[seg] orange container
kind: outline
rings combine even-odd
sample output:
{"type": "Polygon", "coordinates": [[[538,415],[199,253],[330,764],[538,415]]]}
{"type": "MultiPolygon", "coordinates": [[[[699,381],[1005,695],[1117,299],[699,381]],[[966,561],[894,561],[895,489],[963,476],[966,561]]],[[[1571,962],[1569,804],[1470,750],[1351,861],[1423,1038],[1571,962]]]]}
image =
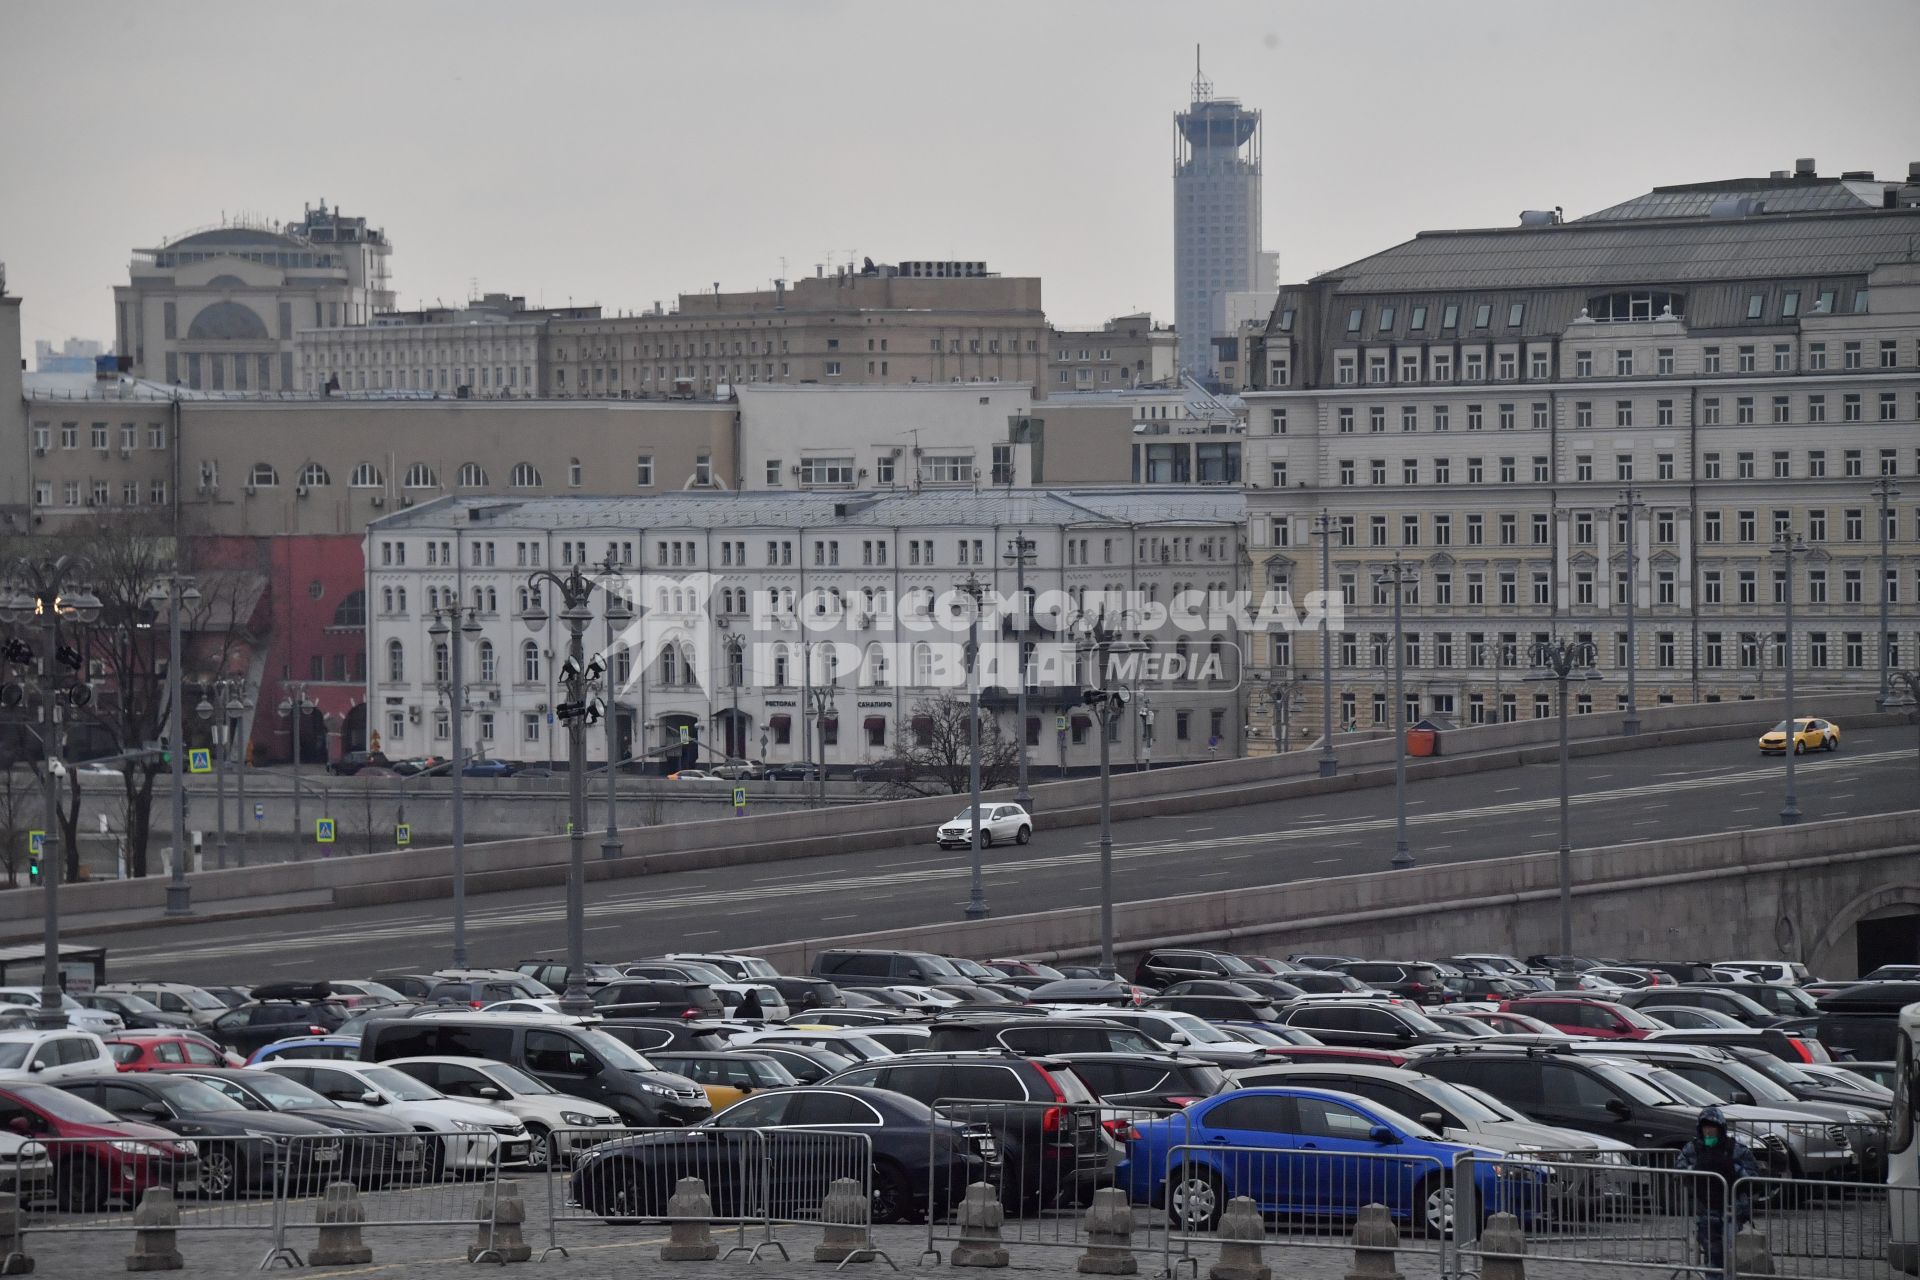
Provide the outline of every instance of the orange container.
{"type": "Polygon", "coordinates": [[[1428,757],[1436,754],[1437,733],[1431,729],[1411,728],[1407,730],[1407,751],[1409,755],[1417,757],[1428,757]]]}

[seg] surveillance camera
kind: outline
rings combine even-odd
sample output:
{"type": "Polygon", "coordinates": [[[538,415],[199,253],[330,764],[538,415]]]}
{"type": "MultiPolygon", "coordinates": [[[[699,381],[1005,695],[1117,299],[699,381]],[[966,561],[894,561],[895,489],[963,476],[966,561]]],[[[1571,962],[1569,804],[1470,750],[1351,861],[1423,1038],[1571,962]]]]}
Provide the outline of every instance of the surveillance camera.
{"type": "Polygon", "coordinates": [[[54,778],[64,780],[67,776],[67,768],[62,760],[55,758],[50,761],[49,766],[50,771],[54,778]]]}

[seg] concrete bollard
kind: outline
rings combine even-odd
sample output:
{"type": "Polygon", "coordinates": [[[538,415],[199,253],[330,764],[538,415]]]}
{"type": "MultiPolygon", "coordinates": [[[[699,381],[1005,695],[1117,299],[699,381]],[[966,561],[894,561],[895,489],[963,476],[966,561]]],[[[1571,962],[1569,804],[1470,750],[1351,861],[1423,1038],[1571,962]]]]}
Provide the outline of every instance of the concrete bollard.
{"type": "Polygon", "coordinates": [[[997,1189],[990,1184],[981,1182],[969,1186],[956,1214],[961,1238],[951,1252],[951,1265],[958,1267],[1006,1268],[1011,1260],[1000,1235],[1005,1214],[997,1189]]]}
{"type": "Polygon", "coordinates": [[[1480,1236],[1479,1245],[1482,1253],[1481,1280],[1525,1280],[1525,1264],[1526,1240],[1516,1215],[1508,1213],[1497,1213],[1490,1216],[1480,1236]]]}
{"type": "Polygon", "coordinates": [[[1750,1276],[1767,1276],[1776,1274],[1770,1251],[1768,1238],[1750,1223],[1739,1231],[1735,1238],[1733,1276],[1742,1278],[1750,1276]]]}
{"type": "Polygon", "coordinates": [[[508,1180],[484,1189],[476,1207],[477,1233],[475,1244],[467,1250],[469,1263],[487,1260],[505,1264],[531,1261],[532,1251],[523,1239],[523,1225],[526,1219],[526,1208],[517,1181],[508,1180]]]}
{"type": "Polygon", "coordinates": [[[1131,1275],[1138,1272],[1138,1261],[1131,1249],[1134,1220],[1132,1210],[1124,1190],[1109,1187],[1097,1190],[1084,1218],[1088,1247],[1076,1264],[1080,1274],[1131,1275]]]}
{"type": "Polygon", "coordinates": [[[126,1265],[129,1271],[177,1270],[183,1268],[183,1258],[177,1247],[177,1229],[181,1217],[171,1188],[150,1186],[143,1193],[134,1214],[135,1239],[133,1252],[128,1255],[126,1265]]]}
{"type": "Polygon", "coordinates": [[[712,1204],[702,1178],[684,1177],[677,1182],[675,1191],[668,1203],[669,1239],[661,1248],[661,1261],[710,1261],[717,1258],[719,1250],[711,1235],[712,1204]]]}
{"type": "Polygon", "coordinates": [[[308,1255],[309,1266],[338,1266],[370,1263],[373,1252],[362,1241],[362,1228],[366,1215],[356,1184],[336,1180],[325,1187],[319,1204],[315,1206],[314,1218],[319,1230],[318,1244],[308,1255]]]}
{"type": "Polygon", "coordinates": [[[1273,1270],[1264,1263],[1262,1254],[1265,1226],[1253,1199],[1246,1197],[1236,1197],[1229,1202],[1215,1230],[1215,1236],[1220,1242],[1219,1256],[1208,1272],[1209,1280],[1271,1280],[1273,1270]]]}
{"type": "Polygon", "coordinates": [[[874,1258],[868,1231],[871,1203],[858,1180],[843,1177],[833,1181],[822,1203],[823,1240],[813,1251],[814,1262],[842,1263],[854,1259],[871,1262],[874,1258]]]}
{"type": "Polygon", "coordinates": [[[17,1193],[0,1193],[0,1276],[30,1274],[34,1269],[34,1261],[26,1252],[26,1246],[21,1231],[23,1216],[20,1210],[17,1193]]]}
{"type": "Polygon", "coordinates": [[[1356,1219],[1353,1235],[1355,1254],[1353,1267],[1346,1275],[1346,1280],[1403,1280],[1403,1274],[1394,1269],[1399,1237],[1386,1205],[1374,1203],[1362,1207],[1356,1219]]]}

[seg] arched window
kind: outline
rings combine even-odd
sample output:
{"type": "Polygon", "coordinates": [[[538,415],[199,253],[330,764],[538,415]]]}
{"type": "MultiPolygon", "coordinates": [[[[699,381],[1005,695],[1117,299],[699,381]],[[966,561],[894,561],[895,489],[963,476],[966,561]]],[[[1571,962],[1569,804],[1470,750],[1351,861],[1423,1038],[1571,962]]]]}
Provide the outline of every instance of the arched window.
{"type": "Polygon", "coordinates": [[[407,592],[405,587],[398,587],[396,591],[397,611],[404,615],[408,610],[407,592]]]}
{"type": "Polygon", "coordinates": [[[676,646],[669,644],[662,648],[660,657],[661,683],[666,686],[679,684],[679,655],[676,646]]]}
{"type": "Polygon", "coordinates": [[[277,472],[272,465],[262,462],[256,462],[251,468],[249,473],[248,484],[256,488],[277,486],[278,481],[277,472]]]}
{"type": "Polygon", "coordinates": [[[387,648],[387,677],[390,682],[397,683],[405,681],[405,670],[404,647],[402,641],[396,638],[389,641],[387,648]]]}
{"type": "Polygon", "coordinates": [[[510,485],[515,488],[535,488],[541,486],[542,480],[539,470],[530,463],[520,462],[513,467],[510,478],[510,485]]]}
{"type": "Polygon", "coordinates": [[[491,683],[497,681],[497,661],[495,649],[491,641],[483,639],[478,646],[479,678],[481,682],[491,683]]]}
{"type": "Polygon", "coordinates": [[[359,462],[351,474],[350,487],[359,488],[378,488],[383,486],[384,480],[381,472],[374,464],[367,462],[359,462]]]}
{"type": "Polygon", "coordinates": [[[382,612],[389,614],[394,613],[394,593],[390,586],[382,590],[382,612]]]}
{"type": "Polygon", "coordinates": [[[536,641],[528,640],[522,644],[523,680],[527,683],[539,683],[541,679],[541,652],[536,641]]]}
{"type": "Polygon", "coordinates": [[[329,473],[322,465],[315,462],[310,462],[303,467],[300,475],[299,484],[310,488],[330,485],[331,481],[329,473]]]}
{"type": "Polygon", "coordinates": [[[438,486],[437,478],[433,470],[428,464],[417,462],[410,465],[404,475],[403,487],[409,489],[423,489],[434,488],[438,486]]]}
{"type": "Polygon", "coordinates": [[[487,486],[489,482],[488,476],[484,468],[473,462],[467,462],[460,468],[457,481],[458,486],[469,488],[481,488],[487,486]]]}
{"type": "Polygon", "coordinates": [[[356,590],[342,599],[336,608],[331,625],[335,627],[364,627],[366,623],[366,598],[364,590],[356,590]]]}
{"type": "Polygon", "coordinates": [[[435,683],[443,685],[450,683],[450,650],[447,642],[437,642],[434,646],[433,659],[434,663],[435,683]]]}

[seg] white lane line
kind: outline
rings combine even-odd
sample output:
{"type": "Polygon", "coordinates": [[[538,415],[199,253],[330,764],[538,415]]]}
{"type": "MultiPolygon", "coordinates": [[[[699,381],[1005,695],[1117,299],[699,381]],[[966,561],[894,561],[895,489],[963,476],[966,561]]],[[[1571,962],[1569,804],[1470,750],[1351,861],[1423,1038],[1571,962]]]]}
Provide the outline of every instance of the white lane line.
{"type": "Polygon", "coordinates": [[[706,931],[697,931],[688,933],[683,936],[688,938],[710,936],[717,936],[720,931],[714,930],[708,930],[706,931]]]}
{"type": "Polygon", "coordinates": [[[1517,786],[1512,787],[1496,788],[1496,794],[1505,794],[1519,791],[1521,788],[1517,786]]]}
{"type": "Polygon", "coordinates": [[[1449,835],[1458,834],[1464,834],[1469,832],[1470,828],[1458,828],[1454,829],[1443,829],[1441,833],[1449,835]]]}
{"type": "Polygon", "coordinates": [[[823,918],[824,922],[831,922],[855,919],[857,916],[850,914],[827,917],[823,918]]]}
{"type": "Polygon", "coordinates": [[[1253,857],[1252,853],[1239,853],[1235,854],[1226,855],[1225,860],[1241,860],[1253,857]]]}
{"type": "Polygon", "coordinates": [[[1757,806],[1734,807],[1730,812],[1737,813],[1744,813],[1757,812],[1759,807],[1757,806]]]}
{"type": "Polygon", "coordinates": [[[1593,780],[1603,780],[1615,776],[1611,771],[1604,773],[1596,773],[1588,776],[1593,780]]]}
{"type": "Polygon", "coordinates": [[[1217,878],[1229,875],[1230,873],[1226,871],[1220,871],[1200,874],[1197,878],[1217,878]]]}
{"type": "Polygon", "coordinates": [[[1198,827],[1192,827],[1187,829],[1189,833],[1197,833],[1215,830],[1214,826],[1200,826],[1198,827]]]}
{"type": "Polygon", "coordinates": [[[1432,845],[1427,847],[1427,852],[1438,852],[1447,851],[1455,846],[1449,845],[1432,845]]]}
{"type": "Polygon", "coordinates": [[[1344,859],[1336,858],[1315,860],[1314,865],[1326,865],[1340,862],[1344,859]]]}

